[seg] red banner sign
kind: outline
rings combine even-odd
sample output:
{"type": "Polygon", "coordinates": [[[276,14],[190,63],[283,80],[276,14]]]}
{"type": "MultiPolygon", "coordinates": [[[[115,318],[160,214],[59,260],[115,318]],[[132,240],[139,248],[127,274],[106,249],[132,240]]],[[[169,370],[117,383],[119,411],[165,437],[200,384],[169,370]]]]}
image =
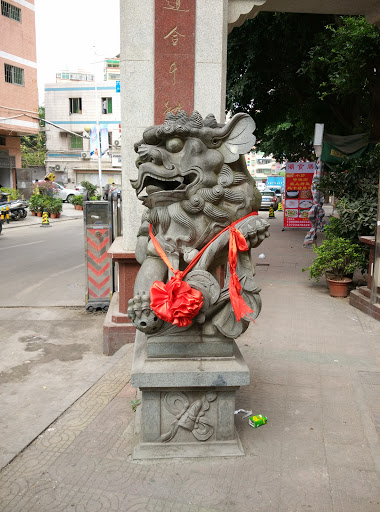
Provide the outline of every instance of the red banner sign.
{"type": "Polygon", "coordinates": [[[313,203],[311,189],[312,181],[316,168],[316,164],[312,162],[295,162],[286,164],[285,189],[284,220],[284,227],[301,228],[310,228],[311,224],[308,218],[308,213],[313,203]]]}
{"type": "Polygon", "coordinates": [[[177,113],[180,109],[190,114],[194,107],[194,81],[195,59],[195,10],[196,2],[189,0],[155,0],[155,124],[161,124],[169,112],[177,113]]]}

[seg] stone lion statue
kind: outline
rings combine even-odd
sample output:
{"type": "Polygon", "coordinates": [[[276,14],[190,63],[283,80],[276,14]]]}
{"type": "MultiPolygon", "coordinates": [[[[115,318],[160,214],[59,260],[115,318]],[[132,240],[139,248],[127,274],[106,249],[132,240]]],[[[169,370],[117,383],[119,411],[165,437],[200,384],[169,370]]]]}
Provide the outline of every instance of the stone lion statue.
{"type": "Polygon", "coordinates": [[[268,223],[256,215],[248,215],[258,210],[261,202],[261,196],[246,166],[244,154],[251,150],[255,142],[254,132],[255,124],[251,117],[243,113],[237,114],[226,124],[218,124],[212,113],[204,119],[195,110],[190,116],[182,110],[175,115],[170,112],[162,125],[150,127],[144,131],[143,139],[136,144],[138,178],[131,181],[138,197],[146,208],[138,235],[136,257],[141,266],[136,279],[134,291],[135,295],[129,302],[128,314],[136,328],[150,336],[172,336],[182,332],[195,330],[203,336],[214,337],[235,338],[248,328],[249,321],[259,314],[261,306],[259,291],[253,279],[254,272],[248,251],[237,252],[236,274],[241,288],[241,297],[252,312],[238,320],[231,305],[230,294],[231,268],[227,268],[224,285],[217,280],[217,269],[229,261],[230,228],[232,224],[243,236],[249,249],[256,247],[268,236],[268,223]],[[151,288],[156,281],[167,283],[175,270],[184,271],[194,258],[198,261],[182,279],[194,290],[200,291],[202,305],[192,321],[187,323],[164,321],[152,308],[151,288]],[[172,265],[170,269],[157,248],[157,243],[172,265]]]}

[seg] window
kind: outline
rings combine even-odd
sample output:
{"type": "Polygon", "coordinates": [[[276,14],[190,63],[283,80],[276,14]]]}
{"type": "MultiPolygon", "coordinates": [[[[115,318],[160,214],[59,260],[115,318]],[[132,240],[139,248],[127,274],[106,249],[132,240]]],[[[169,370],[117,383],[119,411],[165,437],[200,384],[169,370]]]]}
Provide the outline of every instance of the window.
{"type": "Polygon", "coordinates": [[[120,60],[106,60],[106,64],[108,68],[119,68],[120,66],[120,60]]]}
{"type": "Polygon", "coordinates": [[[81,114],[82,114],[82,98],[69,98],[70,105],[70,109],[69,113],[72,114],[76,114],[74,113],[81,114]]]}
{"type": "Polygon", "coordinates": [[[21,68],[7,64],[4,64],[5,70],[5,80],[6,82],[15,84],[20,85],[24,85],[24,70],[21,68]]]}
{"type": "Polygon", "coordinates": [[[9,3],[2,0],[1,1],[1,13],[2,15],[19,22],[21,22],[21,9],[9,3]]]}
{"type": "Polygon", "coordinates": [[[83,149],[83,140],[81,136],[71,135],[71,149],[83,149]]]}
{"type": "Polygon", "coordinates": [[[102,98],[102,113],[105,114],[111,114],[112,112],[112,98],[102,98]]]}
{"type": "Polygon", "coordinates": [[[0,136],[0,146],[5,146],[6,144],[6,138],[4,136],[0,136]]]}
{"type": "Polygon", "coordinates": [[[107,80],[119,80],[120,78],[120,73],[107,73],[107,80]]]}

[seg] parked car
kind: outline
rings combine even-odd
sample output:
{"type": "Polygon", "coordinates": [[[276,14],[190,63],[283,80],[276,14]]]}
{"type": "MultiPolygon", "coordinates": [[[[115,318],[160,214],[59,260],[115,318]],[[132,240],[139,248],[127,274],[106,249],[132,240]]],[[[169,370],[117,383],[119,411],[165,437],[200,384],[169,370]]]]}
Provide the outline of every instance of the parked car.
{"type": "Polygon", "coordinates": [[[281,187],[275,186],[268,186],[267,189],[274,191],[277,197],[278,203],[282,202],[283,196],[283,191],[281,187]]]}
{"type": "Polygon", "coordinates": [[[262,198],[261,205],[260,209],[263,210],[264,209],[268,209],[272,206],[274,210],[278,210],[278,199],[276,193],[268,188],[261,192],[262,198]]]}
{"type": "Polygon", "coordinates": [[[81,185],[76,185],[75,188],[75,190],[79,191],[82,195],[85,192],[86,188],[81,185]]]}
{"type": "Polygon", "coordinates": [[[69,202],[70,198],[71,197],[75,196],[82,195],[81,191],[75,189],[67,188],[55,182],[53,182],[57,188],[58,190],[58,197],[59,197],[64,201],[69,202]]]}
{"type": "MultiPolygon", "coordinates": [[[[83,194],[79,190],[68,188],[56,182],[52,182],[55,186],[57,190],[57,194],[59,198],[60,198],[64,201],[69,202],[71,197],[81,195],[83,194]]],[[[45,180],[39,180],[39,182],[43,182],[45,180]]]]}

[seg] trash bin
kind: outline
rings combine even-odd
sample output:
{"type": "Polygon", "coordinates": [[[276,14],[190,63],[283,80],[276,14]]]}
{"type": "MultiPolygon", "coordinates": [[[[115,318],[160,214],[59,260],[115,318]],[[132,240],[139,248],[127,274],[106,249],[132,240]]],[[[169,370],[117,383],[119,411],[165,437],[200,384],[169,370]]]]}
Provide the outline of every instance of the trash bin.
{"type": "Polygon", "coordinates": [[[113,288],[112,262],[107,253],[112,243],[112,214],[111,207],[108,201],[85,201],[83,204],[85,239],[85,257],[86,279],[86,310],[93,311],[100,308],[107,312],[111,300],[113,288]]]}

